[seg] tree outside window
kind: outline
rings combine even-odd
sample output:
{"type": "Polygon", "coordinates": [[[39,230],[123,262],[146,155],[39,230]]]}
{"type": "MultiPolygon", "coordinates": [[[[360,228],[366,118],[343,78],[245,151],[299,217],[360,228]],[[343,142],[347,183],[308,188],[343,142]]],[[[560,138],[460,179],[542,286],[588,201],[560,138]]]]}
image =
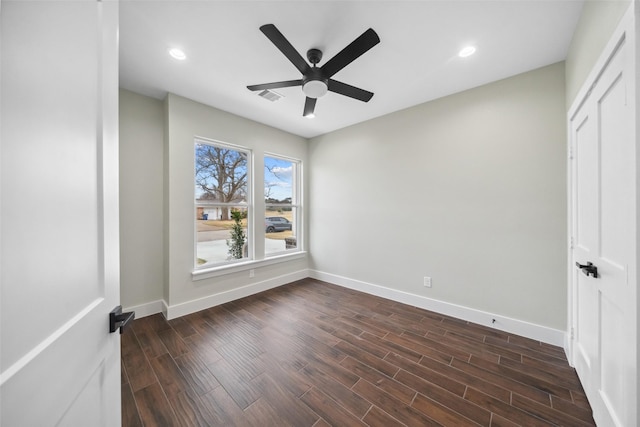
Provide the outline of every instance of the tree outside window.
{"type": "Polygon", "coordinates": [[[195,144],[195,175],[196,267],[202,267],[245,259],[249,257],[248,224],[248,217],[250,198],[249,190],[250,174],[250,160],[249,151],[224,144],[197,140],[195,144]]]}
{"type": "Polygon", "coordinates": [[[301,187],[300,183],[301,161],[275,155],[264,155],[264,217],[264,227],[261,231],[252,228],[262,221],[248,217],[254,212],[252,196],[249,191],[255,184],[252,180],[251,152],[243,148],[215,141],[195,139],[194,153],[195,251],[195,269],[204,269],[251,259],[255,256],[258,260],[274,255],[300,250],[301,210],[301,187]],[[256,253],[252,250],[255,237],[262,238],[263,231],[265,240],[264,252],[256,253]]]}

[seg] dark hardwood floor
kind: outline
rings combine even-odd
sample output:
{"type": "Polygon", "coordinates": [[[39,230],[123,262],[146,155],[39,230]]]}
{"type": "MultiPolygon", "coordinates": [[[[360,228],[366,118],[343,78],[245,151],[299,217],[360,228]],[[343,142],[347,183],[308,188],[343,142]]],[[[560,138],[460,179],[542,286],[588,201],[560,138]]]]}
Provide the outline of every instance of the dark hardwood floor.
{"type": "Polygon", "coordinates": [[[314,280],[306,279],[282,287],[170,321],[159,315],[138,319],[122,337],[122,374],[123,426],[367,426],[501,426],[594,425],[590,408],[575,372],[568,364],[561,348],[314,280]]]}

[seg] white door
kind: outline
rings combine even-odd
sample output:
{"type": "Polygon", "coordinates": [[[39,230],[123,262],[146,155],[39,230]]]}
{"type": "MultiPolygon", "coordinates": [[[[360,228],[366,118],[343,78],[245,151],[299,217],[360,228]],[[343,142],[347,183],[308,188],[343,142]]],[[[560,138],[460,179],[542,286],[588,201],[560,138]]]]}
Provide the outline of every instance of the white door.
{"type": "Polygon", "coordinates": [[[114,1],[4,1],[0,3],[1,28],[1,212],[0,377],[0,423],[2,427],[59,426],[120,426],[120,387],[119,334],[109,332],[108,314],[119,302],[118,159],[117,134],[118,54],[117,39],[118,3],[114,1]]]}
{"type": "Polygon", "coordinates": [[[633,40],[623,39],[584,102],[570,121],[572,185],[573,287],[573,307],[574,323],[573,362],[594,412],[594,420],[601,426],[635,426],[637,416],[636,315],[635,250],[636,229],[635,206],[635,157],[633,47],[633,40]],[[576,263],[586,266],[590,261],[598,272],[589,267],[579,268],[576,263]]]}

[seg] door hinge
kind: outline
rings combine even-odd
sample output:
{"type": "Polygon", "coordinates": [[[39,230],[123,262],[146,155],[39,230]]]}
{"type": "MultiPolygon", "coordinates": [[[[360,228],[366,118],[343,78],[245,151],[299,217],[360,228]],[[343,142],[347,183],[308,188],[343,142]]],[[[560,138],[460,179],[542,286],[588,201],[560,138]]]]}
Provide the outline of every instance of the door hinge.
{"type": "Polygon", "coordinates": [[[574,249],[574,238],[572,235],[570,238],[570,243],[569,241],[570,247],[570,249],[574,249]]]}
{"type": "Polygon", "coordinates": [[[574,327],[571,327],[570,332],[570,339],[573,340],[574,338],[574,327]]]}

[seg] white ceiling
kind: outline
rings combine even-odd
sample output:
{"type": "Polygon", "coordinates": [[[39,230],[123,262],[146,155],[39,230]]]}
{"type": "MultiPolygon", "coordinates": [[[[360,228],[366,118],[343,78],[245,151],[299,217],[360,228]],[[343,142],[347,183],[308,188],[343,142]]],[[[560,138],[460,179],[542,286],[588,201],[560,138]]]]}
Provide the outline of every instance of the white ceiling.
{"type": "Polygon", "coordinates": [[[582,0],[518,0],[332,1],[291,0],[287,1],[218,1],[122,0],[120,4],[120,84],[123,88],[160,99],[170,92],[307,138],[322,134],[444,96],[564,60],[582,7],[582,0]],[[304,58],[309,48],[318,48],[325,53],[319,67],[371,26],[378,34],[381,42],[334,76],[338,80],[375,93],[371,101],[365,103],[330,92],[318,100],[313,120],[302,117],[305,98],[300,87],[276,89],[285,97],[273,103],[248,90],[247,85],[302,78],[296,69],[258,28],[267,23],[274,24],[304,58]],[[458,58],[457,51],[469,44],[477,46],[477,54],[465,59],[458,58]],[[176,61],[167,54],[170,47],[180,47],[187,55],[186,61],[176,61]]]}

